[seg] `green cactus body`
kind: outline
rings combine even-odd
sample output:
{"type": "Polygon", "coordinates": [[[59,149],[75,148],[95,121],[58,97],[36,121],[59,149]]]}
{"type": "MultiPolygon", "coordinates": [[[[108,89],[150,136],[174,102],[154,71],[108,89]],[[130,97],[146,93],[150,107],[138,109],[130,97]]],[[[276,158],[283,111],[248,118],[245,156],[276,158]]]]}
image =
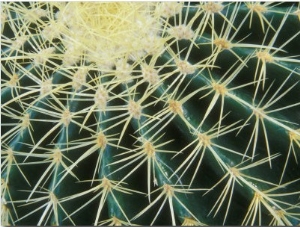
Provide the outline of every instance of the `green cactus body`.
{"type": "Polygon", "coordinates": [[[300,221],[300,173],[299,169],[300,141],[300,57],[300,26],[299,3],[250,3],[230,2],[226,3],[118,2],[23,3],[3,2],[1,6],[1,82],[1,173],[2,225],[246,225],[298,225],[300,221]]]}

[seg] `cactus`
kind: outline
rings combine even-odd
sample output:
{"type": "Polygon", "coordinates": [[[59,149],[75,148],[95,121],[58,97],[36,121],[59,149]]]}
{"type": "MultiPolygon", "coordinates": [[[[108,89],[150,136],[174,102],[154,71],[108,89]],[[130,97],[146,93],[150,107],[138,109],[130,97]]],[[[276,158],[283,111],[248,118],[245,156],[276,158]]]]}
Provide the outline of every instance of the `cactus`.
{"type": "Polygon", "coordinates": [[[2,2],[1,7],[1,99],[1,179],[2,225],[298,225],[300,221],[300,174],[298,161],[300,156],[300,83],[300,24],[299,3],[222,2],[161,2],[2,2]]]}

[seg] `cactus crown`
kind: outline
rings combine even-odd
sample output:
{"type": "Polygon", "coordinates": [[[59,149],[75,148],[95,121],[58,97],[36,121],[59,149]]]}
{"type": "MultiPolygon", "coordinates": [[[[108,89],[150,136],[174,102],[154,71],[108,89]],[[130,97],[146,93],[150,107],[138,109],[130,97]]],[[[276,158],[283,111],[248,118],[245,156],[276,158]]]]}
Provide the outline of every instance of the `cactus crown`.
{"type": "Polygon", "coordinates": [[[46,2],[1,2],[1,172],[2,225],[13,225],[184,225],[296,225],[300,223],[300,174],[298,162],[300,151],[299,67],[300,31],[299,3],[221,2],[46,2]]]}

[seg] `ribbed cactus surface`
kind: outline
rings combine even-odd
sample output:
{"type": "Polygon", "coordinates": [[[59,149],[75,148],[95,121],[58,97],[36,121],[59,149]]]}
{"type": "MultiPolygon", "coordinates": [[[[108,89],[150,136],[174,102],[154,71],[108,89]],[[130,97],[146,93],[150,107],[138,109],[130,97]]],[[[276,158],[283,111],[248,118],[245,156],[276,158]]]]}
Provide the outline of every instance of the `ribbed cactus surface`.
{"type": "Polygon", "coordinates": [[[300,32],[300,3],[221,2],[36,2],[1,2],[1,206],[2,225],[298,225],[300,221],[300,32]]]}

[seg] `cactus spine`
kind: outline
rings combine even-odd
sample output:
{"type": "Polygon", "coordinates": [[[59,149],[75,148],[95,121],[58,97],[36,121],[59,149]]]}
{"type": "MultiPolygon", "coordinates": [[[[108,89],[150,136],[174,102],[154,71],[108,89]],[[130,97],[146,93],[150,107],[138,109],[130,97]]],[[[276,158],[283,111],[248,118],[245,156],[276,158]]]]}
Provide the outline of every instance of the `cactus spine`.
{"type": "Polygon", "coordinates": [[[293,3],[230,2],[226,3],[202,2],[198,3],[152,2],[29,2],[2,2],[1,15],[1,173],[2,225],[180,225],[296,225],[300,223],[300,174],[298,161],[300,153],[300,83],[300,23],[299,4],[293,3]]]}

